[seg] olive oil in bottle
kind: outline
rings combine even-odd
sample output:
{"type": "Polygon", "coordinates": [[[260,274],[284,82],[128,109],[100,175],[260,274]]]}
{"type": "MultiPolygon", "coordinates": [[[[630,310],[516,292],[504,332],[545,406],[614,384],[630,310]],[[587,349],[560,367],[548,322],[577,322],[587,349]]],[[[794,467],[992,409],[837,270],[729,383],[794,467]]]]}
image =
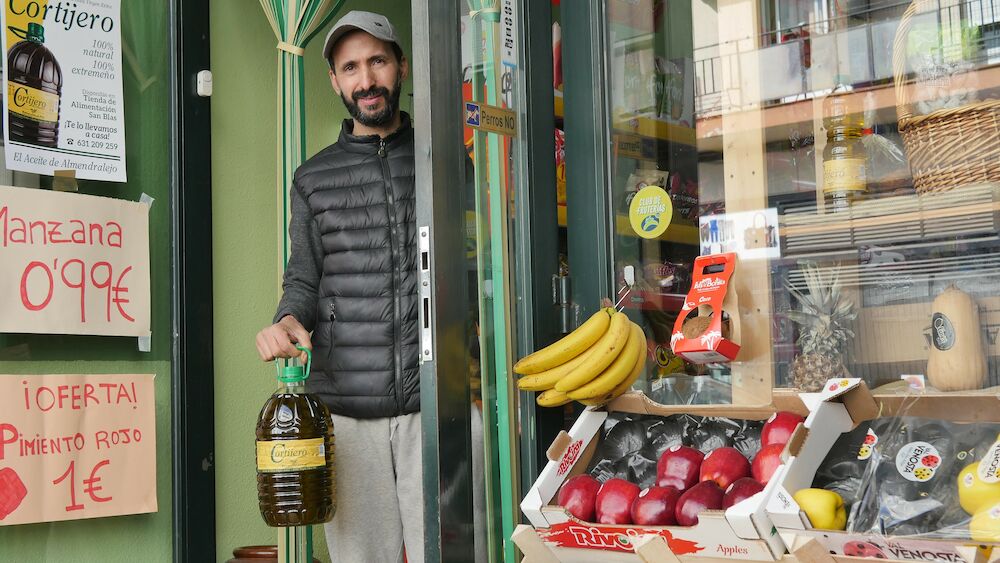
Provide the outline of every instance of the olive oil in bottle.
{"type": "Polygon", "coordinates": [[[8,52],[8,81],[7,104],[10,139],[16,142],[55,148],[58,144],[60,101],[63,79],[60,66],[53,53],[44,46],[44,27],[37,23],[29,23],[25,38],[11,47],[8,52]]]}
{"type": "Polygon", "coordinates": [[[826,212],[845,212],[853,203],[864,196],[867,189],[866,169],[867,157],[862,139],[863,127],[863,113],[853,106],[846,87],[839,85],[823,102],[824,124],[827,134],[827,142],[823,152],[823,188],[826,212]]]}
{"type": "Polygon", "coordinates": [[[333,459],[334,451],[334,430],[328,409],[316,396],[305,392],[305,383],[311,362],[311,352],[303,350],[310,354],[310,360],[305,370],[299,364],[278,369],[278,380],[283,384],[262,407],[256,430],[256,450],[259,509],[267,525],[275,527],[305,526],[327,522],[332,519],[336,509],[336,496],[333,459]]]}

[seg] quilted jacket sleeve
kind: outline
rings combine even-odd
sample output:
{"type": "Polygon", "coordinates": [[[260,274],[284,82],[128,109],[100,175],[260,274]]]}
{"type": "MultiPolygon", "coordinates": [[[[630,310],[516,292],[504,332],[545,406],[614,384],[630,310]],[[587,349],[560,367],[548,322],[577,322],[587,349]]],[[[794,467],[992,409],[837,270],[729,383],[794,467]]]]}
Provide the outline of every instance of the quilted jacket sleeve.
{"type": "Polygon", "coordinates": [[[322,269],[323,252],[318,228],[307,203],[297,186],[293,186],[291,193],[291,218],[289,228],[289,233],[291,244],[290,254],[283,280],[283,294],[272,322],[277,322],[286,315],[291,315],[310,331],[315,328],[318,291],[322,269]]]}

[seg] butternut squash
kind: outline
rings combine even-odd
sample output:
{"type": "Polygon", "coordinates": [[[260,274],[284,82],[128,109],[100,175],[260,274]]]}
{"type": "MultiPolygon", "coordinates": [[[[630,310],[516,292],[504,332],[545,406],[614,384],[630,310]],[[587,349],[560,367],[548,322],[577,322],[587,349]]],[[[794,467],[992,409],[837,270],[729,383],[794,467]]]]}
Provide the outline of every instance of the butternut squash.
{"type": "Polygon", "coordinates": [[[972,297],[951,284],[932,302],[931,337],[931,344],[927,370],[928,383],[935,388],[942,391],[958,391],[979,389],[983,387],[987,373],[987,363],[982,342],[978,307],[972,297]]]}

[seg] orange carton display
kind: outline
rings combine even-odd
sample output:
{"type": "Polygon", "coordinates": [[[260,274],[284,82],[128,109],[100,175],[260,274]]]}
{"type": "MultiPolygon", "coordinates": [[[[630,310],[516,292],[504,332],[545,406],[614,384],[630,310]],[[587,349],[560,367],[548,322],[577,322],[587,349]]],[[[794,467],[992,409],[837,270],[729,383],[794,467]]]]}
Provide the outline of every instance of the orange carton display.
{"type": "Polygon", "coordinates": [[[740,349],[738,307],[735,289],[730,291],[730,281],[736,268],[736,253],[726,253],[698,257],[694,262],[692,284],[675,324],[671,338],[671,347],[674,353],[690,362],[698,364],[728,362],[735,359],[740,349]],[[682,328],[693,311],[698,311],[699,316],[710,316],[706,327],[697,336],[686,337],[682,328]],[[722,311],[729,313],[730,325],[729,336],[724,336],[722,311]]]}

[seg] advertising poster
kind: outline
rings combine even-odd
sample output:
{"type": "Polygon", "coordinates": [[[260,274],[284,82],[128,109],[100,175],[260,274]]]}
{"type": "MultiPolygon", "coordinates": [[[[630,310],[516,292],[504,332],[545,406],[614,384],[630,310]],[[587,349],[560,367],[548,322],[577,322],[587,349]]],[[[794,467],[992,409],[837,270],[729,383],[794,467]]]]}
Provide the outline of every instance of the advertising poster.
{"type": "Polygon", "coordinates": [[[4,30],[3,85],[3,124],[6,164],[8,169],[53,176],[56,171],[74,171],[76,178],[120,182],[126,182],[125,133],[120,22],[120,0],[7,0],[1,13],[4,30]]]}
{"type": "Polygon", "coordinates": [[[157,508],[154,381],[153,374],[135,375],[0,375],[0,526],[155,512],[157,508]]]}
{"type": "Polygon", "coordinates": [[[0,186],[0,333],[79,334],[113,336],[150,336],[150,307],[149,204],[79,194],[0,186]]]}

